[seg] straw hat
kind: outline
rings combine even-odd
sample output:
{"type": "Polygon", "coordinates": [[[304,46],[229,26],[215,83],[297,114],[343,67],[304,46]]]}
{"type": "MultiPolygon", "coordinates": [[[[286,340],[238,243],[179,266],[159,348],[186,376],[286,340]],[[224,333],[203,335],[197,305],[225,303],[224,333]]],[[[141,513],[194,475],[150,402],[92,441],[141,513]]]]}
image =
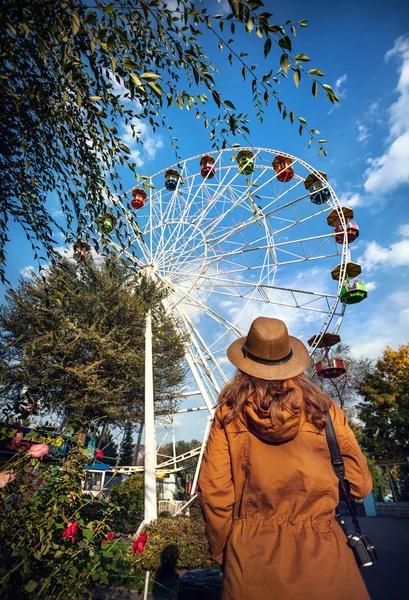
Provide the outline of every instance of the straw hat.
{"type": "Polygon", "coordinates": [[[227,356],[230,362],[242,371],[250,375],[267,380],[285,380],[299,375],[305,371],[309,365],[310,359],[308,351],[304,344],[298,339],[288,335],[287,327],[283,321],[273,318],[259,317],[253,321],[247,336],[237,340],[230,345],[227,351],[227,356]]]}

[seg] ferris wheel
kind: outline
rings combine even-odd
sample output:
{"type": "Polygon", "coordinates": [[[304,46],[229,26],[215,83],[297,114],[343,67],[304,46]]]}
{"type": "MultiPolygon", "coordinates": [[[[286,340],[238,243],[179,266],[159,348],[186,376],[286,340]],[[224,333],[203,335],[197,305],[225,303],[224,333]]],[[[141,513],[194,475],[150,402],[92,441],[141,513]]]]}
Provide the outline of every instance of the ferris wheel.
{"type": "MultiPolygon", "coordinates": [[[[337,334],[347,305],[340,296],[353,273],[349,247],[359,230],[351,218],[351,210],[341,206],[324,173],[318,171],[302,160],[281,151],[240,147],[192,157],[152,175],[146,186],[130,190],[129,207],[122,201],[122,228],[126,226],[128,247],[121,251],[140,269],[149,269],[151,276],[164,285],[169,293],[166,304],[190,342],[189,353],[199,372],[203,369],[213,383],[227,380],[223,368],[226,347],[238,336],[244,336],[252,319],[260,315],[280,317],[302,337],[314,333],[311,354],[319,346],[323,336],[329,329],[337,334]],[[133,220],[127,218],[129,209],[135,211],[139,230],[135,229],[133,220]]],[[[214,393],[209,390],[204,398],[207,406],[215,404],[214,393]]]]}
{"type": "MultiPolygon", "coordinates": [[[[114,249],[166,288],[168,293],[164,303],[187,342],[185,355],[189,373],[181,397],[188,403],[177,412],[207,410],[212,414],[221,388],[227,380],[225,350],[234,339],[246,335],[251,321],[258,316],[278,317],[285,321],[291,333],[309,341],[311,354],[336,342],[347,304],[358,302],[366,297],[366,285],[355,279],[360,273],[360,266],[351,261],[350,245],[360,233],[351,209],[341,205],[325,175],[297,157],[278,150],[238,147],[191,157],[158,172],[118,201],[119,218],[110,213],[103,216],[101,228],[114,249]],[[120,245],[116,240],[116,229],[126,232],[120,245]],[[195,406],[198,397],[202,397],[205,405],[195,406]]],[[[336,377],[342,364],[331,364],[327,353],[328,364],[322,363],[321,376],[336,377]]],[[[86,252],[79,244],[76,253],[86,252]]]]}

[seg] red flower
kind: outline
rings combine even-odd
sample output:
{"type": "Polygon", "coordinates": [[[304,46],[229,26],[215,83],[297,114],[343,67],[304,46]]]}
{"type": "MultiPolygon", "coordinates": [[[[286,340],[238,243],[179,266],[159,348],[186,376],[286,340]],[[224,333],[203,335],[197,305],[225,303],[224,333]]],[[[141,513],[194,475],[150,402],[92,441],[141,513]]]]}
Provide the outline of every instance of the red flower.
{"type": "Polygon", "coordinates": [[[78,521],[75,521],[64,530],[62,534],[62,537],[67,539],[71,538],[72,543],[74,544],[75,540],[75,535],[77,531],[78,527],[78,521]]]}
{"type": "Polygon", "coordinates": [[[141,533],[138,538],[134,541],[132,549],[132,553],[134,556],[137,552],[139,554],[143,553],[145,545],[147,541],[147,534],[145,533],[141,533]]]}
{"type": "Polygon", "coordinates": [[[101,542],[101,546],[102,545],[106,544],[106,540],[104,540],[101,542]]]}
{"type": "Polygon", "coordinates": [[[102,459],[104,456],[104,452],[100,449],[99,448],[96,452],[96,459],[102,459]]]}
{"type": "Polygon", "coordinates": [[[115,533],[111,532],[112,533],[108,533],[107,536],[106,535],[108,541],[112,541],[115,537],[115,533]]]}

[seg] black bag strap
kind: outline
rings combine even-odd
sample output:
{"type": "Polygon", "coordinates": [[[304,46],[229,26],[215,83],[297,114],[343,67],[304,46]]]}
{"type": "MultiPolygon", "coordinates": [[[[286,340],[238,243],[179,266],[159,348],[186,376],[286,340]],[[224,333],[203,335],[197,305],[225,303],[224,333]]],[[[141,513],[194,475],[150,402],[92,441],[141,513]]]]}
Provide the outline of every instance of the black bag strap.
{"type": "Polygon", "coordinates": [[[345,497],[347,506],[351,516],[356,532],[360,534],[362,533],[356,516],[355,509],[350,493],[350,488],[349,483],[345,478],[345,471],[344,462],[342,458],[337,439],[330,413],[329,410],[326,414],[326,425],[325,430],[328,446],[330,451],[332,467],[339,480],[341,489],[345,497]]]}

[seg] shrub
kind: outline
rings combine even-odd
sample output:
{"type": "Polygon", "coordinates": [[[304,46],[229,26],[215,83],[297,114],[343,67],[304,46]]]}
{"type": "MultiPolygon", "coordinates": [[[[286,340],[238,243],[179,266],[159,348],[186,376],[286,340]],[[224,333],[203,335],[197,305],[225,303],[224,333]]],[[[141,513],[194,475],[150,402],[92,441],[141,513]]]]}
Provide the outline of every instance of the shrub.
{"type": "Polygon", "coordinates": [[[179,516],[171,518],[159,518],[145,527],[144,531],[148,537],[143,553],[137,554],[131,559],[138,568],[151,571],[179,569],[192,569],[201,567],[206,565],[206,557],[208,545],[205,535],[203,521],[190,519],[189,517],[179,516]]]}
{"type": "Polygon", "coordinates": [[[162,511],[158,514],[158,518],[171,518],[172,516],[170,512],[166,510],[163,511],[162,511]]]}
{"type": "Polygon", "coordinates": [[[119,485],[111,485],[110,496],[111,503],[117,506],[121,510],[115,516],[115,529],[124,533],[134,533],[137,529],[143,517],[144,511],[144,479],[142,474],[135,474],[127,479],[119,485]]]}
{"type": "Polygon", "coordinates": [[[110,496],[111,500],[129,514],[136,518],[143,518],[144,510],[144,479],[142,474],[135,474],[128,478],[118,486],[113,484],[110,491],[110,496]]]}
{"type": "MultiPolygon", "coordinates": [[[[0,493],[0,597],[7,599],[66,599],[79,600],[91,598],[93,592],[98,585],[107,584],[110,571],[115,569],[115,560],[118,553],[118,538],[108,544],[107,534],[112,531],[112,517],[117,508],[95,498],[87,498],[82,495],[81,482],[84,472],[83,465],[88,452],[70,437],[70,449],[65,460],[51,461],[46,449],[42,458],[33,458],[29,448],[34,432],[25,435],[17,431],[14,440],[15,454],[2,469],[13,475],[7,484],[3,478],[0,493]]],[[[36,442],[43,445],[51,443],[47,433],[41,432],[35,435],[36,442]]],[[[8,435],[8,429],[0,426],[0,438],[8,435]]]]}

